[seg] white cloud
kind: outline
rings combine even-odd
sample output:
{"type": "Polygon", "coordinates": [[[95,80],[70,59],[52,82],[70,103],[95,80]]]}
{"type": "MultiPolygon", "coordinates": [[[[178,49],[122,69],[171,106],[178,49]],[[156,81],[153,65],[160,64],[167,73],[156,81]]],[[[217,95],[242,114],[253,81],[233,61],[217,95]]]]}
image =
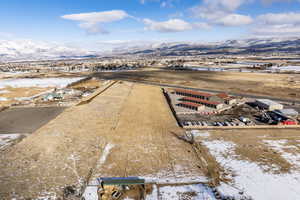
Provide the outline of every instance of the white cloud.
{"type": "Polygon", "coordinates": [[[197,17],[206,19],[211,20],[215,20],[223,17],[229,15],[227,14],[231,14],[244,3],[248,1],[249,0],[204,0],[202,4],[193,8],[192,9],[193,15],[197,17]]]}
{"type": "Polygon", "coordinates": [[[140,0],[141,5],[142,4],[146,4],[148,2],[155,2],[160,3],[160,6],[164,8],[167,7],[173,7],[173,5],[174,1],[178,1],[180,0],[140,0]]]}
{"type": "Polygon", "coordinates": [[[300,24],[300,13],[288,12],[290,13],[270,13],[258,16],[258,18],[257,19],[259,23],[270,24],[270,25],[290,24],[300,24]]]}
{"type": "MultiPolygon", "coordinates": [[[[294,0],[262,0],[262,4],[263,3],[267,5],[274,3],[276,3],[281,2],[286,3],[294,1],[294,0]]],[[[299,0],[295,0],[297,1],[299,1],[300,2],[299,0]]]]}
{"type": "Polygon", "coordinates": [[[201,5],[192,8],[191,10],[194,17],[200,18],[208,21],[209,24],[215,24],[225,26],[238,26],[250,24],[254,21],[253,20],[250,16],[245,15],[237,14],[235,12],[240,6],[246,3],[252,1],[250,0],[204,0],[201,5]]]}
{"type": "Polygon", "coordinates": [[[288,13],[269,13],[262,15],[258,16],[256,20],[256,25],[253,29],[252,31],[254,34],[265,35],[282,35],[295,36],[299,36],[300,32],[300,13],[290,12],[288,13]]]}
{"type": "Polygon", "coordinates": [[[160,2],[160,0],[140,0],[141,5],[142,4],[146,4],[148,2],[160,2]]]}
{"type": "Polygon", "coordinates": [[[102,28],[102,24],[107,23],[118,21],[128,17],[130,16],[124,11],[122,10],[110,10],[112,11],[97,12],[83,13],[75,14],[71,14],[62,16],[63,19],[71,20],[80,22],[79,26],[84,29],[88,31],[86,32],[93,34],[100,33],[104,34],[109,32],[108,31],[102,28]]]}
{"type": "Polygon", "coordinates": [[[289,24],[284,24],[282,25],[276,25],[262,26],[258,26],[254,28],[252,32],[255,34],[264,35],[272,35],[276,36],[280,35],[285,36],[299,36],[300,32],[300,26],[297,26],[289,24]]]}
{"type": "Polygon", "coordinates": [[[146,26],[146,30],[149,30],[161,32],[179,32],[186,31],[194,29],[206,29],[210,27],[207,24],[203,23],[190,23],[180,19],[171,19],[167,21],[165,21],[159,22],[148,19],[144,19],[143,21],[146,26]]]}
{"type": "Polygon", "coordinates": [[[220,25],[227,26],[239,26],[251,24],[253,21],[253,19],[249,16],[242,15],[236,14],[230,14],[222,18],[216,20],[215,23],[220,25]]]}

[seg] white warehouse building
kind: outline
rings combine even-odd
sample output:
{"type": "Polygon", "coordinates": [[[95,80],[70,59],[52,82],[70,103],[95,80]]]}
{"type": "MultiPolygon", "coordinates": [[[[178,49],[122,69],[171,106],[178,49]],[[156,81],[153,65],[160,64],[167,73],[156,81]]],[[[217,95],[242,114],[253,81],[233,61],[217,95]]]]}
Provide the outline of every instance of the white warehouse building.
{"type": "Polygon", "coordinates": [[[271,100],[267,99],[257,99],[256,102],[255,102],[257,106],[263,109],[270,111],[279,110],[283,109],[283,105],[271,100]]]}

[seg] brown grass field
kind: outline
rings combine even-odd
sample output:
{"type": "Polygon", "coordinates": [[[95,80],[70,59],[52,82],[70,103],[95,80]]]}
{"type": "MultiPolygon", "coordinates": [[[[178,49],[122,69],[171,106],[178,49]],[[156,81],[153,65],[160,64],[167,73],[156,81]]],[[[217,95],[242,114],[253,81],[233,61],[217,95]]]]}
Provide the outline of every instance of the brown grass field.
{"type": "Polygon", "coordinates": [[[10,199],[14,197],[18,199],[44,197],[61,197],[66,186],[75,186],[81,191],[87,181],[99,176],[141,176],[173,179],[203,177],[204,173],[198,168],[200,164],[191,146],[175,137],[172,133],[183,131],[178,127],[159,87],[148,86],[124,82],[116,84],[95,98],[91,103],[69,108],[53,120],[19,143],[1,152],[0,157],[0,196],[4,199],[10,199]],[[112,148],[107,149],[108,145],[112,148]]]}
{"type": "Polygon", "coordinates": [[[95,76],[106,79],[110,79],[134,81],[144,81],[152,83],[157,83],[191,87],[206,89],[218,90],[226,92],[242,93],[256,95],[267,95],[272,97],[290,99],[300,100],[300,74],[280,74],[258,73],[221,72],[188,71],[176,71],[159,70],[155,71],[147,71],[125,72],[101,73],[93,74],[95,76]]]}

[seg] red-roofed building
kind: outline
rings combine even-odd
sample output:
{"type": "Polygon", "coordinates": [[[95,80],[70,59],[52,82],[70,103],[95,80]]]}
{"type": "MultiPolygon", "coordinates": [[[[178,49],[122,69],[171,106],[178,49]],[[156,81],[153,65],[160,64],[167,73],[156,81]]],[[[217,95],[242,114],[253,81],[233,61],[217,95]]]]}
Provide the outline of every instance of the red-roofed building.
{"type": "Polygon", "coordinates": [[[204,106],[200,104],[189,102],[182,102],[176,105],[178,106],[194,110],[199,111],[199,110],[203,110],[204,108],[204,106]]]}
{"type": "Polygon", "coordinates": [[[179,95],[187,97],[191,97],[200,99],[212,102],[219,102],[219,104],[227,104],[231,105],[237,102],[237,100],[231,96],[230,96],[226,93],[213,94],[202,92],[195,91],[191,90],[180,89],[176,89],[174,90],[177,95],[179,95]]]}
{"type": "Polygon", "coordinates": [[[217,94],[218,97],[222,99],[223,99],[224,103],[227,104],[231,105],[236,103],[237,101],[234,97],[227,95],[229,94],[224,93],[221,93],[217,94]]]}
{"type": "Polygon", "coordinates": [[[206,100],[209,100],[210,97],[213,96],[212,94],[201,92],[189,90],[181,89],[176,89],[174,90],[177,95],[192,97],[198,98],[206,100]]]}
{"type": "Polygon", "coordinates": [[[223,103],[218,102],[214,101],[210,101],[197,98],[191,97],[183,97],[181,100],[185,102],[190,102],[203,105],[209,107],[217,109],[219,109],[223,108],[224,104],[223,106],[223,103]]]}

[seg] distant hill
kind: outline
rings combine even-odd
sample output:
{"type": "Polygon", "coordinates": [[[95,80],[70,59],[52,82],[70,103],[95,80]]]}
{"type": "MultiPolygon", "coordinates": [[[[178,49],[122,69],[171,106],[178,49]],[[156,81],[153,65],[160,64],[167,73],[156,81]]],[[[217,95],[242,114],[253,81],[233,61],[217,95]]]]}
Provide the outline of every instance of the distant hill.
{"type": "Polygon", "coordinates": [[[125,51],[124,54],[147,55],[167,56],[190,55],[217,55],[221,54],[226,55],[249,54],[270,53],[300,53],[300,38],[278,39],[271,38],[269,39],[257,39],[235,40],[229,40],[224,42],[214,43],[208,43],[204,44],[200,43],[163,43],[152,48],[151,47],[141,48],[138,50],[133,51],[129,49],[126,53],[125,51]]]}
{"type": "Polygon", "coordinates": [[[130,55],[145,56],[149,55],[154,56],[181,56],[204,55],[244,55],[248,54],[291,53],[300,54],[300,37],[298,38],[290,38],[280,39],[276,38],[260,39],[230,40],[222,42],[209,43],[191,42],[172,42],[168,43],[164,42],[135,42],[116,45],[106,52],[101,44],[99,46],[99,51],[90,51],[83,49],[61,45],[56,43],[42,42],[36,42],[29,40],[0,40],[0,61],[4,62],[9,61],[47,60],[72,59],[82,59],[99,57],[104,56],[111,56],[130,55]]]}

